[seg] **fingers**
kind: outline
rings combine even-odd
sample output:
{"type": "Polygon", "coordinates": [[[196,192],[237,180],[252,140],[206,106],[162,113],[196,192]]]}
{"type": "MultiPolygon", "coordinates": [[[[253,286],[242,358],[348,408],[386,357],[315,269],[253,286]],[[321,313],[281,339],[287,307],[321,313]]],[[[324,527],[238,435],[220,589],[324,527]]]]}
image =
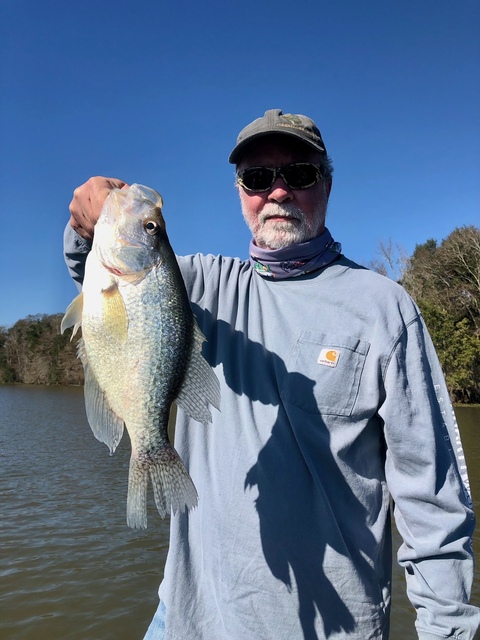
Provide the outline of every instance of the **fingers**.
{"type": "Polygon", "coordinates": [[[118,179],[101,177],[92,177],[74,191],[73,198],[69,207],[71,216],[70,219],[70,224],[83,238],[92,241],[94,233],[94,227],[100,215],[105,200],[111,190],[115,188],[128,188],[128,184],[118,179]]]}

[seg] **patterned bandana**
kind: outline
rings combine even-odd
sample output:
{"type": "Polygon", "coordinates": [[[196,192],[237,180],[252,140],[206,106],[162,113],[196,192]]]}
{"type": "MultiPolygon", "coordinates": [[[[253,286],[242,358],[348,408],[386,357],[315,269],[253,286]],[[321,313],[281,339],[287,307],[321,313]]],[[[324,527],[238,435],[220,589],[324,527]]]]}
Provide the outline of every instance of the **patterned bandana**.
{"type": "Polygon", "coordinates": [[[256,246],[252,240],[250,244],[250,261],[255,271],[262,276],[277,279],[283,279],[302,275],[324,267],[337,258],[341,253],[341,244],[334,241],[329,231],[326,229],[321,235],[306,242],[292,245],[285,248],[273,250],[265,249],[256,246]]]}

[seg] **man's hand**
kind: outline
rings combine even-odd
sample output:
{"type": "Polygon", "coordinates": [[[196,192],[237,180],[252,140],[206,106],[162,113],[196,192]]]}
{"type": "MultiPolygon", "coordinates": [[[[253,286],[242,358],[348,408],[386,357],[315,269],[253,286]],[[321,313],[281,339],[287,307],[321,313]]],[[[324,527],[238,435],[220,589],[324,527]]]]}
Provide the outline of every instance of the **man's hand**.
{"type": "Polygon", "coordinates": [[[74,191],[74,196],[69,207],[71,215],[70,224],[77,233],[87,240],[92,241],[94,233],[94,227],[100,215],[105,200],[111,190],[115,188],[128,188],[129,185],[122,181],[114,178],[92,177],[86,182],[74,191]]]}

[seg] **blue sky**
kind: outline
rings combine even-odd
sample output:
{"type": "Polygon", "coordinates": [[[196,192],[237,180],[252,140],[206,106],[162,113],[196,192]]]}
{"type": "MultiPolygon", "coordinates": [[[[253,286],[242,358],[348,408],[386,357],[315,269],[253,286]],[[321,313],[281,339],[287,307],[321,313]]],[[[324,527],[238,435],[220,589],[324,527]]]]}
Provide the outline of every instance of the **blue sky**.
{"type": "Polygon", "coordinates": [[[335,166],[334,181],[327,226],[349,257],[364,264],[375,258],[379,241],[391,239],[411,253],[416,245],[432,237],[441,240],[457,226],[480,223],[480,5],[477,0],[366,0],[232,1],[226,0],[81,0],[0,0],[0,325],[8,326],[29,314],[62,312],[76,292],[63,263],[62,237],[73,189],[92,175],[105,175],[148,185],[162,192],[165,203],[164,214],[172,245],[179,254],[195,252],[247,256],[249,238],[234,188],[233,167],[226,161],[239,129],[271,107],[309,115],[317,122],[335,166]]]}

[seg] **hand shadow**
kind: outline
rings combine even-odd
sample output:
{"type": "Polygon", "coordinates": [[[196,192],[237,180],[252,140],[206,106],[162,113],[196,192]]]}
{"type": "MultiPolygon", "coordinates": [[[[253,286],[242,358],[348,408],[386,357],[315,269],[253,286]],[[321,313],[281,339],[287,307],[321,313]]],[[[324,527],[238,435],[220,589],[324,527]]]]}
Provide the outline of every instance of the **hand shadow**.
{"type": "Polygon", "coordinates": [[[361,581],[369,599],[377,605],[381,602],[380,588],[372,588],[378,581],[371,566],[379,554],[379,545],[367,525],[369,516],[345,480],[330,450],[330,434],[319,412],[315,415],[308,414],[282,400],[279,390],[293,384],[302,395],[312,395],[315,381],[297,372],[289,372],[282,359],[259,343],[251,340],[227,322],[215,319],[209,311],[193,304],[193,311],[208,341],[204,345],[204,355],[212,366],[222,363],[227,384],[237,394],[244,394],[254,401],[278,406],[278,413],[269,438],[245,478],[245,492],[257,486],[258,494],[255,504],[259,519],[263,554],[272,574],[292,591],[296,587],[298,598],[298,615],[305,640],[318,640],[314,619],[320,615],[326,638],[335,632],[355,633],[355,618],[326,575],[323,564],[327,545],[350,560],[357,569],[357,583],[361,581]],[[355,522],[355,542],[343,535],[342,522],[355,522]],[[331,491],[327,493],[324,486],[330,482],[335,481],[335,492],[339,502],[331,503],[331,491]]]}

